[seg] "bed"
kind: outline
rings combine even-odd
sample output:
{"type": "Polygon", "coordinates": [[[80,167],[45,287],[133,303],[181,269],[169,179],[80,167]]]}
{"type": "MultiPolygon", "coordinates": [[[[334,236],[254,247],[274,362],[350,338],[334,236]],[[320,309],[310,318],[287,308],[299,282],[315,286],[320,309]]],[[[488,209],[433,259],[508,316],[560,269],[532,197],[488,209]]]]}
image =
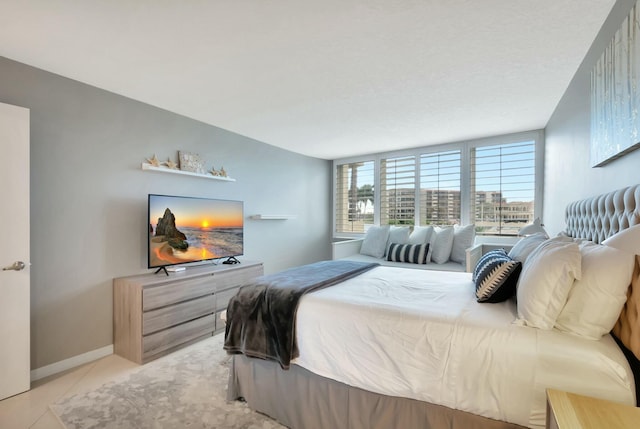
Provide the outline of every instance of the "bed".
{"type": "MultiPolygon", "coordinates": [[[[633,371],[637,366],[637,359],[629,349],[638,338],[637,308],[625,308],[614,330],[627,346],[609,334],[591,340],[555,329],[540,329],[516,322],[522,318],[514,298],[491,304],[477,302],[471,274],[423,271],[389,267],[377,267],[332,286],[300,297],[295,319],[297,353],[286,371],[276,362],[235,354],[232,359],[228,388],[228,400],[245,399],[251,408],[268,415],[290,428],[498,428],[543,427],[545,419],[545,388],[553,388],[605,398],[628,404],[636,404],[636,390],[633,371]]],[[[635,186],[571,204],[567,209],[567,236],[584,238],[598,243],[622,229],[640,223],[640,187],[635,186]]],[[[638,300],[632,286],[626,306],[638,300]]]]}

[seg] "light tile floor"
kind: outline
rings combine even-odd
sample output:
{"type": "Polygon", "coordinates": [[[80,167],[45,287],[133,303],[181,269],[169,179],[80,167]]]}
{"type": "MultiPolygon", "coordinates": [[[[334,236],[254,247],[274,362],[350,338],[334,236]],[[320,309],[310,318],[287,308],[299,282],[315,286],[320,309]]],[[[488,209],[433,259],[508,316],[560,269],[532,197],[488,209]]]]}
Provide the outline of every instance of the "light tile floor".
{"type": "Polygon", "coordinates": [[[138,365],[116,355],[111,355],[68,371],[32,383],[30,391],[0,401],[0,429],[63,429],[62,425],[50,410],[49,405],[64,397],[94,389],[131,370],[138,368],[138,365]]]}

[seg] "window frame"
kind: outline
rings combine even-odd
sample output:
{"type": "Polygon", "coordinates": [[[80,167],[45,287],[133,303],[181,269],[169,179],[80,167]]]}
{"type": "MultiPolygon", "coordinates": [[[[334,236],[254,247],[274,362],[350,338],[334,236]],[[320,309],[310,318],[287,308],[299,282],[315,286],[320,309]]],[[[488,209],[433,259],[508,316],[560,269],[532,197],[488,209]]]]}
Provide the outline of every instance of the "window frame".
{"type": "MultiPolygon", "coordinates": [[[[416,173],[417,164],[415,155],[406,155],[398,157],[395,156],[391,157],[389,156],[381,157],[379,165],[380,169],[380,174],[377,176],[380,182],[378,197],[380,201],[379,220],[381,222],[383,218],[388,218],[388,221],[391,221],[391,217],[389,213],[390,206],[384,208],[387,210],[383,210],[383,202],[382,193],[392,191],[397,192],[398,187],[398,183],[395,178],[391,179],[395,186],[389,187],[386,183],[383,187],[382,173],[383,163],[387,163],[390,161],[394,161],[393,170],[396,173],[402,174],[404,167],[412,164],[410,163],[401,163],[398,167],[397,161],[405,159],[413,158],[412,166],[413,180],[412,184],[413,188],[413,198],[415,202],[416,189],[419,185],[416,181],[418,177],[416,173]]],[[[414,224],[415,226],[416,208],[415,204],[413,209],[414,219],[414,224]]],[[[398,224],[394,223],[393,225],[408,226],[402,222],[398,224]]],[[[389,172],[389,166],[384,170],[389,172]]]]}
{"type": "MultiPolygon", "coordinates": [[[[421,151],[418,160],[418,165],[417,178],[419,182],[418,191],[422,191],[422,179],[423,175],[422,166],[422,157],[425,156],[440,155],[450,153],[459,153],[460,167],[460,172],[459,170],[460,178],[459,188],[460,196],[460,219],[462,223],[463,207],[463,194],[462,189],[464,165],[463,161],[464,153],[463,149],[456,147],[441,147],[436,151],[421,151]]],[[[423,223],[421,206],[423,202],[422,199],[422,193],[416,195],[416,200],[418,204],[418,212],[416,226],[424,226],[428,224],[423,223]]]]}
{"type": "MultiPolygon", "coordinates": [[[[460,185],[461,201],[461,223],[465,225],[472,222],[470,209],[471,183],[471,148],[514,143],[530,140],[535,141],[535,195],[534,218],[542,219],[544,191],[544,130],[533,130],[524,132],[436,145],[424,146],[410,149],[386,152],[336,159],[332,161],[332,206],[331,210],[333,238],[355,238],[362,237],[365,233],[336,232],[336,173],[338,165],[359,162],[374,161],[374,225],[380,225],[381,214],[380,183],[381,162],[384,159],[411,156],[415,156],[416,163],[415,174],[416,201],[419,201],[420,177],[420,155],[460,149],[461,153],[461,181],[460,185]]],[[[416,207],[415,225],[420,225],[419,207],[416,207]]],[[[505,237],[509,235],[497,235],[494,237],[505,237]]]]}
{"type": "MultiPolygon", "coordinates": [[[[333,233],[336,237],[338,201],[336,193],[338,182],[338,175],[337,173],[338,167],[346,165],[372,163],[373,167],[372,172],[374,180],[374,216],[377,214],[375,209],[376,193],[376,188],[377,166],[375,160],[370,158],[362,158],[355,161],[343,162],[333,164],[333,171],[332,175],[333,179],[333,187],[332,191],[333,199],[333,208],[332,212],[333,222],[333,233]]],[[[356,236],[360,236],[364,233],[356,232],[340,232],[340,237],[349,236],[347,237],[356,236]]],[[[377,222],[374,217],[373,223],[377,222]]]]}

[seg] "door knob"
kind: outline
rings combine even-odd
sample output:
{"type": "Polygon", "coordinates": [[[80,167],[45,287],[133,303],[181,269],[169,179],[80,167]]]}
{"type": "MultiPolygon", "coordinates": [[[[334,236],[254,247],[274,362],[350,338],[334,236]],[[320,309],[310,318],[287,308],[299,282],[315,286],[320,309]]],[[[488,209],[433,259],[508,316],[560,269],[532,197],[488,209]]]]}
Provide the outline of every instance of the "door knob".
{"type": "Polygon", "coordinates": [[[16,261],[11,265],[3,268],[2,270],[5,271],[11,270],[18,271],[23,270],[25,267],[25,263],[21,261],[16,261]]]}

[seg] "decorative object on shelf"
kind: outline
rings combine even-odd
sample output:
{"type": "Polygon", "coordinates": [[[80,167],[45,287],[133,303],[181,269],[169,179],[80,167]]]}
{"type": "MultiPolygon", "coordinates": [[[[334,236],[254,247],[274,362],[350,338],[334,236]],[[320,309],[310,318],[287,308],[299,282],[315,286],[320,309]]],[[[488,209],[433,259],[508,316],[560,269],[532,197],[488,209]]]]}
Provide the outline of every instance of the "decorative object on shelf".
{"type": "Polygon", "coordinates": [[[165,166],[154,166],[149,163],[142,163],[141,167],[142,170],[159,172],[175,174],[188,176],[205,178],[210,179],[221,181],[235,182],[237,180],[229,177],[220,177],[214,176],[210,173],[204,173],[202,174],[188,171],[184,171],[179,169],[171,169],[165,166]]]}
{"type": "Polygon", "coordinates": [[[223,166],[220,170],[216,170],[215,167],[211,167],[213,168],[208,172],[212,175],[218,177],[227,177],[227,174],[223,166]]]}
{"type": "Polygon", "coordinates": [[[148,158],[147,161],[149,164],[155,167],[159,167],[160,166],[160,162],[157,158],[155,154],[154,154],[152,158],[148,158]]]}
{"type": "Polygon", "coordinates": [[[267,215],[258,214],[250,216],[251,219],[258,220],[284,220],[295,219],[298,217],[295,215],[267,215]]]}
{"type": "Polygon", "coordinates": [[[204,163],[202,159],[199,154],[188,152],[183,151],[179,151],[179,160],[180,170],[185,171],[192,172],[200,174],[205,174],[204,163]]]}
{"type": "Polygon", "coordinates": [[[168,158],[167,161],[163,162],[162,164],[167,166],[170,169],[177,169],[179,165],[170,158],[168,158]]]}
{"type": "Polygon", "coordinates": [[[640,89],[637,84],[640,79],[640,64],[637,59],[640,54],[640,42],[637,30],[640,20],[640,7],[635,5],[595,65],[591,74],[591,167],[600,167],[640,147],[640,117],[637,113],[640,108],[640,89]]]}
{"type": "Polygon", "coordinates": [[[164,162],[160,162],[155,154],[151,158],[147,158],[142,164],[142,169],[147,170],[180,174],[213,179],[224,181],[235,181],[235,179],[229,178],[223,166],[217,171],[213,166],[210,171],[205,171],[204,162],[199,154],[183,151],[178,151],[178,158],[179,164],[169,157],[164,162]]]}

